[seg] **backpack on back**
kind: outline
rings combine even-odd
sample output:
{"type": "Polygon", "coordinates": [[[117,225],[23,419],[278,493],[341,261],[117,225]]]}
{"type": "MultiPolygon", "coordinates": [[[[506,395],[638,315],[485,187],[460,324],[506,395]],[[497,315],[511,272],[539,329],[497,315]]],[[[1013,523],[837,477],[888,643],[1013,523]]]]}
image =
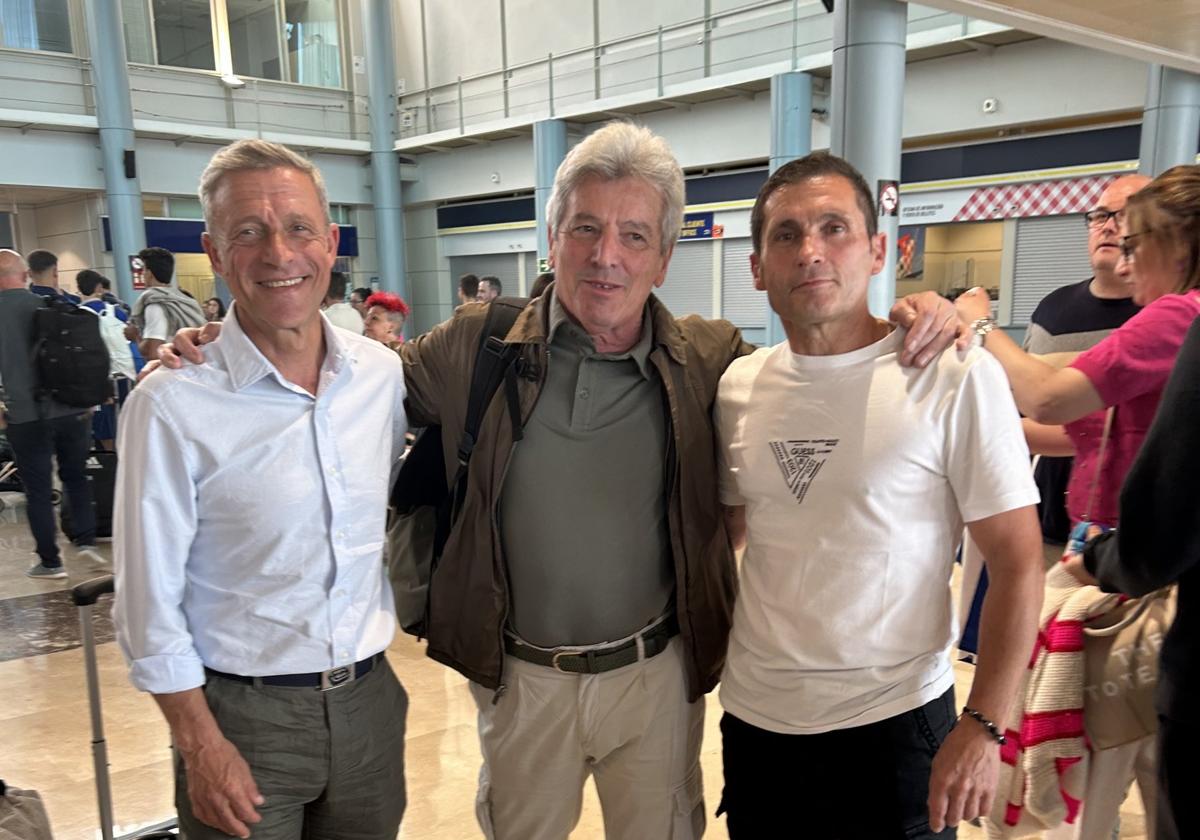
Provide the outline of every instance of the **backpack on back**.
{"type": "Polygon", "coordinates": [[[469,463],[485,412],[502,382],[506,384],[506,396],[516,441],[521,438],[521,424],[516,402],[516,381],[519,346],[506,344],[504,338],[530,299],[501,297],[491,301],[473,367],[465,423],[458,449],[458,471],[447,486],[441,426],[424,428],[407,454],[391,490],[385,544],[385,559],[393,592],[398,625],[407,633],[422,637],[427,625],[429,583],[463,503],[469,463]]]}
{"type": "Polygon", "coordinates": [[[87,408],[103,403],[112,393],[109,375],[110,358],[96,314],[85,310],[73,303],[57,298],[47,298],[43,306],[34,313],[34,355],[40,394],[69,407],[87,408]]]}

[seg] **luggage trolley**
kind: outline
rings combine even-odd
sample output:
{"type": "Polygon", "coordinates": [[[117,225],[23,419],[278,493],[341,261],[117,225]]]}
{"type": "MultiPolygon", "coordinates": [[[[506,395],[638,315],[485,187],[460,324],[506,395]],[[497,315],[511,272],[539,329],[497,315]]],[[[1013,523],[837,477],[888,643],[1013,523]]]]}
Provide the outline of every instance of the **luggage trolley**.
{"type": "Polygon", "coordinates": [[[113,814],[106,742],[104,735],[101,701],[92,610],[101,595],[114,593],[114,579],[112,575],[105,575],[76,585],[71,591],[73,601],[80,610],[81,636],[84,655],[92,730],[92,742],[101,835],[104,840],[165,840],[177,838],[176,820],[172,819],[142,829],[135,833],[113,837],[113,814]]]}

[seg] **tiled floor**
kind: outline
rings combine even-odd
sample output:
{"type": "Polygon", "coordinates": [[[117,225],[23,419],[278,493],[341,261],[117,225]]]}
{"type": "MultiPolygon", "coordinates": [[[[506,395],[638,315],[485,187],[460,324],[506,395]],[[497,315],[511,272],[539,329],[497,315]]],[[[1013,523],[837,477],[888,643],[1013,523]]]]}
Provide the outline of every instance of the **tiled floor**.
{"type": "MultiPolygon", "coordinates": [[[[68,586],[109,570],[68,556],[69,581],[34,581],[22,574],[34,558],[18,494],[3,494],[10,507],[0,512],[0,709],[0,776],[14,786],[39,789],[46,800],[57,840],[92,840],[98,836],[89,719],[75,610],[64,600],[68,586]]],[[[394,642],[388,656],[412,698],[407,737],[409,806],[400,835],[403,840],[466,840],[480,836],[473,814],[473,800],[479,760],[473,704],[462,677],[424,657],[422,646],[404,635],[394,642]]],[[[99,658],[116,817],[121,831],[157,822],[173,814],[167,730],[151,698],[130,688],[106,616],[95,623],[102,641],[99,658]]],[[[712,818],[721,785],[719,721],[720,709],[714,695],[709,697],[702,760],[710,825],[705,837],[715,840],[728,838],[723,821],[712,818]]],[[[603,838],[599,807],[589,785],[582,819],[571,840],[603,838]]],[[[1144,838],[1142,818],[1135,794],[1123,813],[1122,838],[1144,838]]],[[[969,688],[971,669],[960,665],[957,673],[960,698],[969,688]]],[[[958,835],[964,840],[981,840],[983,831],[963,825],[958,835]]]]}

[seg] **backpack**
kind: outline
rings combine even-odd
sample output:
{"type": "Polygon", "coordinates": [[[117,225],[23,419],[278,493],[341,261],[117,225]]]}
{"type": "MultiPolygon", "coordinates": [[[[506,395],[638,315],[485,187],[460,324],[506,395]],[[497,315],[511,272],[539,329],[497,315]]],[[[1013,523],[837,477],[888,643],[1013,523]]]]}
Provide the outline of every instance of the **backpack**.
{"type": "Polygon", "coordinates": [[[43,306],[34,313],[34,353],[39,395],[70,407],[85,408],[98,405],[106,401],[112,393],[109,371],[110,359],[96,313],[87,311],[75,304],[60,298],[46,298],[43,306]]]}
{"type": "Polygon", "coordinates": [[[504,338],[530,299],[500,297],[490,303],[473,366],[464,428],[458,448],[458,470],[447,486],[441,426],[423,428],[404,459],[389,498],[385,558],[392,587],[398,623],[404,631],[421,638],[427,630],[429,583],[464,501],[469,463],[485,413],[502,380],[506,386],[506,395],[515,441],[522,437],[516,386],[519,346],[506,344],[504,338]]]}
{"type": "Polygon", "coordinates": [[[104,301],[104,309],[98,312],[90,306],[82,305],[80,306],[98,317],[101,329],[101,334],[110,358],[109,375],[114,376],[122,376],[129,379],[136,379],[137,375],[128,340],[124,333],[126,324],[119,319],[116,306],[104,301]]]}

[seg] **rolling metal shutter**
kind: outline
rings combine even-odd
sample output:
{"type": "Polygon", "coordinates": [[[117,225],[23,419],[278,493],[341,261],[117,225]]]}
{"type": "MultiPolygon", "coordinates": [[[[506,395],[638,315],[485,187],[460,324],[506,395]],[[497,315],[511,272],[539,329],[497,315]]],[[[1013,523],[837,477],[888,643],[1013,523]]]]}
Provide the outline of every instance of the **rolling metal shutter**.
{"type": "Polygon", "coordinates": [[[1060,287],[1086,279],[1092,275],[1087,244],[1087,230],[1080,214],[1022,219],[1017,221],[1011,321],[1013,326],[1024,326],[1029,324],[1031,314],[1045,296],[1060,287]]]}
{"type": "Polygon", "coordinates": [[[742,330],[765,328],[767,305],[766,293],[755,290],[749,260],[752,249],[751,238],[724,239],[723,252],[722,317],[742,330]]]}
{"type": "Polygon", "coordinates": [[[713,243],[710,239],[693,242],[681,242],[677,244],[668,268],[667,278],[662,286],[653,292],[677,318],[694,313],[706,318],[712,318],[713,277],[713,243]]]}

